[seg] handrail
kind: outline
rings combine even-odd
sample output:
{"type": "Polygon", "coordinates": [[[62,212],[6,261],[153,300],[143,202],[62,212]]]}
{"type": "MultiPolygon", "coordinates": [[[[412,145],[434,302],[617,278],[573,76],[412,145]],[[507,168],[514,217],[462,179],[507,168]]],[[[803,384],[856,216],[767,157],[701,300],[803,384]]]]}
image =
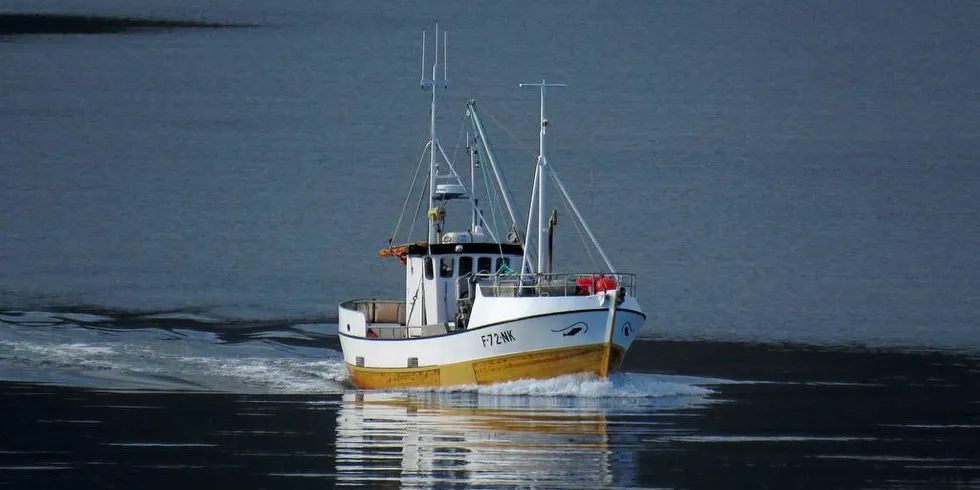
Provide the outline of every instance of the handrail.
{"type": "Polygon", "coordinates": [[[570,296],[590,296],[606,290],[615,289],[620,290],[627,296],[636,296],[636,288],[635,273],[581,272],[577,273],[480,274],[476,276],[484,296],[509,297],[570,296]]]}

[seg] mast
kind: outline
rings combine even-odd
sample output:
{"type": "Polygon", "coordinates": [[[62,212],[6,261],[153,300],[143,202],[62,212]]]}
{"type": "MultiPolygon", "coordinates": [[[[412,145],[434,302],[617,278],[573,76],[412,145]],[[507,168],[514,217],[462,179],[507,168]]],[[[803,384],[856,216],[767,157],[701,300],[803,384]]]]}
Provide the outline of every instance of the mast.
{"type": "Polygon", "coordinates": [[[538,248],[537,261],[537,271],[541,274],[545,269],[545,247],[544,236],[547,232],[547,224],[545,216],[546,211],[546,193],[545,176],[548,171],[546,152],[546,128],[548,123],[545,111],[545,96],[547,87],[564,87],[566,84],[549,84],[543,78],[540,83],[521,83],[518,87],[525,88],[538,87],[540,92],[540,118],[539,151],[537,167],[538,178],[537,183],[537,244],[538,248]]]}
{"type": "Polygon", "coordinates": [[[476,197],[475,174],[477,166],[476,161],[476,149],[473,145],[469,132],[466,132],[467,149],[470,159],[470,190],[472,197],[471,225],[470,230],[473,234],[477,233],[477,228],[479,224],[478,209],[478,201],[476,197]]]}
{"type": "MultiPolygon", "coordinates": [[[[443,77],[438,79],[438,68],[440,63],[439,42],[439,26],[436,22],[435,31],[435,55],[431,70],[431,78],[425,79],[425,30],[422,34],[422,78],[420,83],[423,90],[431,89],[430,128],[430,140],[428,144],[430,153],[429,165],[428,232],[428,244],[436,244],[436,223],[439,215],[435,205],[436,181],[436,147],[437,143],[436,130],[436,87],[448,88],[448,69],[444,61],[443,66],[443,77]]],[[[448,33],[443,31],[443,58],[445,61],[448,41],[448,33]]]]}

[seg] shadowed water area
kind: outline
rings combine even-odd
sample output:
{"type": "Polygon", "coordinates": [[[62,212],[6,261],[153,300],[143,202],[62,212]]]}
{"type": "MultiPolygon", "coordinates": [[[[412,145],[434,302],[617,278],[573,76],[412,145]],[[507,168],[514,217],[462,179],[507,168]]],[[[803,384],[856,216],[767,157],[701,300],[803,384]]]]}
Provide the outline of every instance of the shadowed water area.
{"type": "Polygon", "coordinates": [[[166,20],[129,17],[111,17],[65,14],[11,13],[0,13],[0,35],[57,34],[114,34],[159,29],[194,28],[213,28],[244,27],[243,25],[212,23],[181,20],[166,20]]]}

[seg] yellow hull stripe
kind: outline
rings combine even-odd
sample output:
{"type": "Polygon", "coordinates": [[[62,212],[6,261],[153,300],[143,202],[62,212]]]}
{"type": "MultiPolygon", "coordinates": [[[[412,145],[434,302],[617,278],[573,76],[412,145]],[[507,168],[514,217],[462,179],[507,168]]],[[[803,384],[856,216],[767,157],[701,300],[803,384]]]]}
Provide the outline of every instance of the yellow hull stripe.
{"type": "MultiPolygon", "coordinates": [[[[594,344],[586,346],[567,347],[512,354],[458,363],[410,368],[376,368],[360,367],[347,363],[353,385],[364,389],[450,386],[466,384],[489,384],[528,378],[543,379],[574,373],[588,373],[601,374],[606,344],[594,344]]],[[[608,371],[618,369],[624,356],[623,348],[612,346],[608,358],[608,371]]]]}

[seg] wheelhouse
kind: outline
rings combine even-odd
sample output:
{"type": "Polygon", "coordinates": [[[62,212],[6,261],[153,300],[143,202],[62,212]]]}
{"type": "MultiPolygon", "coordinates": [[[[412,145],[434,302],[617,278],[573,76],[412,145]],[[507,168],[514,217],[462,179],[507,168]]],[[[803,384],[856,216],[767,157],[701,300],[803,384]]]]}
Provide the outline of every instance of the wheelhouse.
{"type": "Polygon", "coordinates": [[[521,246],[514,244],[486,243],[465,243],[445,244],[430,245],[413,244],[406,249],[406,275],[405,304],[407,325],[449,324],[453,327],[466,322],[458,314],[466,308],[467,300],[471,301],[475,294],[475,287],[480,277],[490,277],[500,274],[513,274],[522,260],[523,250],[521,246]]]}

